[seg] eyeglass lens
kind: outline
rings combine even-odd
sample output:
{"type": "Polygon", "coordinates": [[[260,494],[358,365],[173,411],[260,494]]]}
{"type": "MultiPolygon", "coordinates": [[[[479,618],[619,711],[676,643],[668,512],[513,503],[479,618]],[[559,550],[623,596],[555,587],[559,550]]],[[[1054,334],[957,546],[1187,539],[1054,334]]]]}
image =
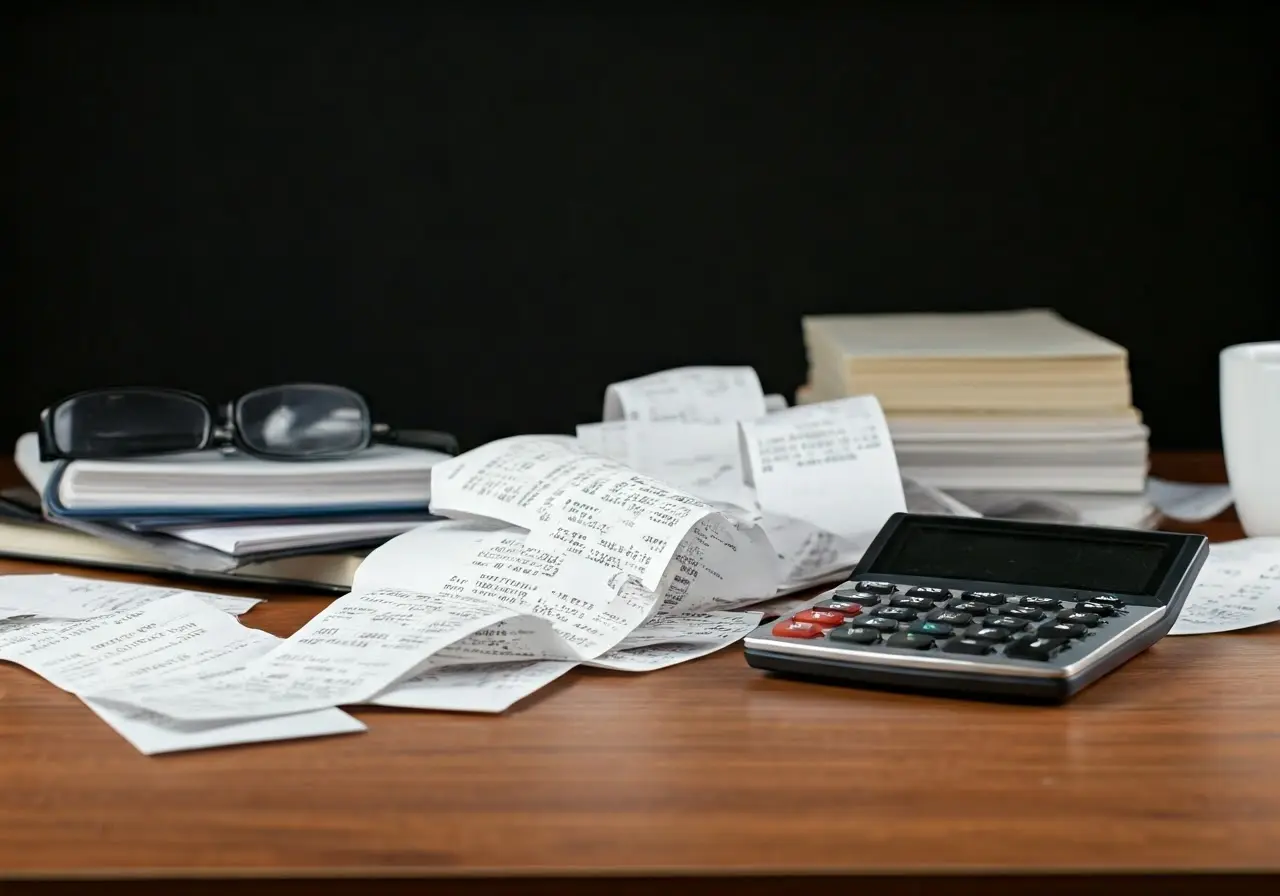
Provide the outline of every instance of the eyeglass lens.
{"type": "Polygon", "coordinates": [[[213,425],[207,406],[183,394],[159,391],[106,391],[72,397],[53,409],[51,429],[55,446],[61,453],[79,457],[108,456],[125,454],[166,453],[199,449],[205,442],[213,425]]]}
{"type": "Polygon", "coordinates": [[[371,422],[368,407],[359,395],[344,388],[320,385],[290,385],[264,388],[248,394],[237,402],[235,423],[240,437],[248,449],[271,455],[300,457],[348,453],[367,446],[371,433],[371,422]]]}

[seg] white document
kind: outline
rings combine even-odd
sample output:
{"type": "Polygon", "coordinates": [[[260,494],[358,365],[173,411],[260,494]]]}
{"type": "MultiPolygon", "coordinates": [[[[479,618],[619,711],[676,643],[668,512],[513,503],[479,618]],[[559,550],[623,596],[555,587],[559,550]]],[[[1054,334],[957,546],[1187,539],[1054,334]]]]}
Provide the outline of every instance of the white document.
{"type": "Polygon", "coordinates": [[[201,545],[235,556],[247,556],[259,552],[276,551],[352,543],[367,539],[389,538],[421,525],[429,525],[425,520],[380,521],[247,524],[229,525],[185,525],[166,528],[160,531],[187,542],[201,545]]]}
{"type": "Polygon", "coordinates": [[[428,669],[396,685],[370,702],[376,705],[409,709],[498,713],[505,711],[517,702],[558,679],[578,664],[565,661],[515,661],[454,665],[428,669]]]}
{"type": "Polygon", "coordinates": [[[536,437],[518,437],[487,444],[437,467],[432,479],[433,512],[450,517],[474,517],[498,520],[529,530],[527,545],[554,555],[565,553],[634,575],[645,588],[661,595],[663,612],[691,612],[747,603],[774,594],[778,583],[779,564],[760,526],[724,515],[708,503],[605,457],[575,452],[561,444],[536,437]]]}
{"type": "Polygon", "coordinates": [[[87,619],[136,608],[152,602],[177,595],[190,595],[225,613],[241,615],[259,603],[261,599],[197,592],[174,588],[53,574],[49,575],[16,575],[0,576],[0,620],[20,616],[44,619],[87,619]]]}
{"type": "Polygon", "coordinates": [[[616,460],[640,472],[679,488],[709,503],[749,510],[755,508],[755,492],[745,481],[736,423],[692,423],[618,420],[577,426],[577,438],[584,449],[616,460]]]}
{"type": "Polygon", "coordinates": [[[709,612],[656,616],[621,642],[617,647],[587,664],[622,671],[652,671],[709,654],[739,640],[760,624],[761,614],[754,612],[709,612]]]}
{"type": "Polygon", "coordinates": [[[763,512],[801,521],[853,543],[867,545],[892,513],[905,510],[903,487],[885,419],[877,400],[870,395],[790,408],[758,420],[739,422],[744,465],[763,512]]]}
{"type": "Polygon", "coordinates": [[[1166,517],[1185,522],[1201,522],[1214,518],[1231,506],[1233,500],[1229,485],[1174,482],[1149,476],[1146,491],[1147,500],[1166,517]]]}
{"type": "Polygon", "coordinates": [[[1211,545],[1209,556],[1170,634],[1175,635],[1205,634],[1237,630],[1280,621],[1280,538],[1248,538],[1241,540],[1211,545]]]}
{"type": "Polygon", "coordinates": [[[603,419],[653,422],[716,423],[755,419],[768,413],[768,405],[756,372],[750,367],[685,367],[660,372],[610,385],[605,392],[603,419]]]}
{"type": "Polygon", "coordinates": [[[272,649],[279,640],[270,634],[243,627],[232,617],[190,593],[179,593],[135,608],[81,621],[33,622],[0,626],[0,659],[22,665],[62,689],[79,695],[94,712],[143,753],[150,754],[270,740],[279,740],[363,731],[363,724],[335,708],[276,719],[247,720],[234,716],[214,724],[184,724],[135,708],[101,703],[91,693],[123,685],[138,686],[182,679],[187,682],[214,682],[272,649]]]}

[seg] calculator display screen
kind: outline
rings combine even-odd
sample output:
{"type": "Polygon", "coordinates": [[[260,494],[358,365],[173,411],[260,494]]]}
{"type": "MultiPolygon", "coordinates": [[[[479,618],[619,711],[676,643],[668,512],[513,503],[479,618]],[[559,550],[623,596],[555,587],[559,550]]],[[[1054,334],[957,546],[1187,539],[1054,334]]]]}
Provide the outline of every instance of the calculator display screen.
{"type": "Polygon", "coordinates": [[[922,577],[970,580],[1154,596],[1175,558],[1176,546],[1160,538],[1145,537],[1140,533],[1091,537],[1074,530],[1069,534],[962,526],[913,522],[901,524],[867,571],[922,577]]]}

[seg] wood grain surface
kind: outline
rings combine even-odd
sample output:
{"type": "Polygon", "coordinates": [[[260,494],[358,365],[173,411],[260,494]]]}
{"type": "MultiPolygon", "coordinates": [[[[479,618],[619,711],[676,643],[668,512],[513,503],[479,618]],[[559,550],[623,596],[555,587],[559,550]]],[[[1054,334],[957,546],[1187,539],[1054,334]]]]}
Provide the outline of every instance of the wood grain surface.
{"type": "MultiPolygon", "coordinates": [[[[434,893],[450,879],[553,877],[581,886],[590,875],[736,877],[742,886],[791,874],[926,877],[954,874],[1277,873],[1280,863],[1280,626],[1234,634],[1166,639],[1062,708],[1008,706],[775,680],[745,666],[738,645],[703,660],[644,675],[578,670],[501,716],[353,709],[371,728],[365,734],[152,757],[142,756],[73,698],[20,668],[0,666],[0,878],[435,876],[434,893]]],[[[328,602],[320,597],[275,595],[242,618],[249,625],[287,636],[328,602]]],[[[1213,481],[1222,471],[1213,457],[1160,457],[1157,473],[1213,481]]],[[[1218,540],[1240,536],[1229,514],[1199,528],[1218,540]]],[[[49,572],[51,566],[0,561],[0,572],[49,572]]]]}

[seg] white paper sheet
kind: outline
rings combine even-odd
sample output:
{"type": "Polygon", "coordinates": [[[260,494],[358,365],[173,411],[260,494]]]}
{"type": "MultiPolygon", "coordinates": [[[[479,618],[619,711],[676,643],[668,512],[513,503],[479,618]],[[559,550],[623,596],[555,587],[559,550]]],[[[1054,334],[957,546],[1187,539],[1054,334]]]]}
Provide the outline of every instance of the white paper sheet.
{"type": "Polygon", "coordinates": [[[554,681],[576,666],[576,662],[556,661],[520,661],[454,665],[429,669],[395,686],[371,701],[375,705],[421,710],[431,710],[500,713],[554,681]]]}
{"type": "Polygon", "coordinates": [[[1146,493],[1147,500],[1166,517],[1185,522],[1202,522],[1216,517],[1232,505],[1233,500],[1229,485],[1173,482],[1155,477],[1148,477],[1146,493]]]}
{"type": "Polygon", "coordinates": [[[656,616],[610,651],[591,661],[587,665],[622,671],[651,671],[707,655],[739,640],[760,624],[761,614],[754,612],[709,612],[656,616]]]}
{"type": "Polygon", "coordinates": [[[245,626],[191,593],[179,593],[129,609],[80,621],[33,622],[0,626],[0,659],[22,665],[62,689],[77,694],[99,716],[141,752],[149,754],[263,741],[300,738],[363,731],[363,723],[334,708],[282,718],[253,720],[231,717],[214,724],[184,724],[135,708],[104,703],[93,698],[92,693],[127,684],[131,686],[156,685],[164,681],[213,682],[270,651],[280,639],[245,626]]]}
{"type": "Polygon", "coordinates": [[[610,385],[605,392],[603,420],[676,421],[688,423],[713,423],[755,419],[768,413],[768,406],[756,372],[750,367],[685,367],[660,372],[610,385]]]}
{"type": "Polygon", "coordinates": [[[1280,538],[1248,538],[1241,540],[1211,545],[1209,556],[1170,634],[1175,635],[1205,634],[1237,630],[1280,621],[1280,538]]]}
{"type": "Polygon", "coordinates": [[[260,603],[261,599],[191,591],[175,588],[53,574],[49,575],[16,575],[0,576],[0,620],[21,615],[44,619],[87,619],[135,608],[175,595],[190,595],[225,613],[240,615],[260,603]]]}
{"type": "Polygon", "coordinates": [[[787,409],[758,420],[739,422],[744,465],[763,512],[799,520],[853,543],[867,545],[892,513],[906,510],[903,489],[888,428],[877,400],[869,395],[787,409]]]}

